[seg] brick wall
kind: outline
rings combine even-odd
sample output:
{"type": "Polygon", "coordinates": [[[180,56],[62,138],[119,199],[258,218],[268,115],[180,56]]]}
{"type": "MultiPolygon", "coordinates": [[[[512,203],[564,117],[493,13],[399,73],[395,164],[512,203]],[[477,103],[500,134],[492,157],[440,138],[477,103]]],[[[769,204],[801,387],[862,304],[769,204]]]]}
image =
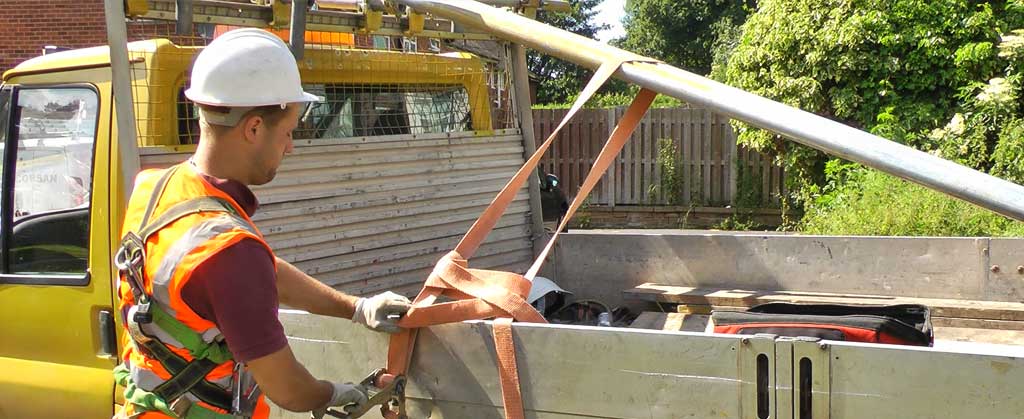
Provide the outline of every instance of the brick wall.
{"type": "MultiPolygon", "coordinates": [[[[106,44],[106,31],[103,0],[0,0],[0,66],[1,73],[28,59],[41,55],[43,47],[49,45],[68,48],[83,48],[106,44]]],[[[163,37],[168,37],[182,45],[198,45],[195,38],[182,41],[171,35],[173,31],[173,23],[128,23],[129,40],[163,37]]],[[[358,34],[355,41],[358,47],[373,48],[372,37],[358,34]]],[[[418,38],[417,51],[429,52],[429,38],[418,38]]],[[[401,48],[400,39],[395,47],[401,48]]]]}
{"type": "MultiPolygon", "coordinates": [[[[28,59],[41,55],[43,47],[50,45],[71,49],[106,45],[106,26],[103,0],[0,0],[0,57],[0,72],[5,71],[28,59]]],[[[129,39],[139,39],[155,37],[166,37],[173,32],[173,24],[161,23],[128,23],[129,39]]]]}
{"type": "Polygon", "coordinates": [[[0,8],[3,16],[0,20],[0,71],[4,71],[27,59],[40,55],[43,47],[47,45],[75,48],[102,45],[106,43],[106,34],[103,4],[103,0],[0,0],[0,8]]]}

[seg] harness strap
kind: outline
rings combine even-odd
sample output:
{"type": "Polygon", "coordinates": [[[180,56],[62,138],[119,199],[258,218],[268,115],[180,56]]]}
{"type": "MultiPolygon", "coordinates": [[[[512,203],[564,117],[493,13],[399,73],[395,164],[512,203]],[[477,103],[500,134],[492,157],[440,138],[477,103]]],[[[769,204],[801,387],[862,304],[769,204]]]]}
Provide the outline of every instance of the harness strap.
{"type": "Polygon", "coordinates": [[[137,346],[145,351],[164,366],[167,371],[171,374],[171,378],[167,380],[152,391],[168,403],[176,399],[186,392],[190,392],[200,400],[216,407],[227,411],[231,411],[231,396],[229,392],[204,379],[205,375],[219,364],[207,359],[195,359],[190,362],[171,351],[164,344],[150,336],[151,340],[144,342],[135,342],[137,346]]]}
{"type": "Polygon", "coordinates": [[[231,203],[222,197],[205,196],[203,197],[194,198],[175,204],[139,231],[139,235],[144,243],[153,234],[177,220],[184,217],[202,212],[225,212],[230,214],[237,215],[237,212],[231,203]]]}
{"type": "MultiPolygon", "coordinates": [[[[561,130],[594,94],[619,68],[624,61],[607,62],[599,68],[561,122],[546,140],[518,171],[476,221],[452,252],[441,258],[413,303],[413,307],[398,324],[407,329],[391,337],[388,356],[387,370],[390,375],[405,375],[415,346],[417,328],[438,324],[495,317],[492,329],[497,355],[505,414],[507,419],[523,419],[524,414],[511,324],[513,320],[541,323],[547,323],[542,315],[525,301],[534,277],[560,232],[623,147],[657,94],[646,89],[641,90],[606,144],[558,229],[525,276],[507,272],[469,269],[467,259],[473,255],[496,224],[561,130]],[[448,297],[456,301],[433,304],[440,296],[448,297]]],[[[384,411],[385,417],[397,417],[396,411],[384,411]]]]}
{"type": "Polygon", "coordinates": [[[154,186],[154,191],[151,195],[145,211],[140,223],[139,230],[142,230],[144,226],[146,226],[157,204],[162,196],[168,181],[179,168],[179,165],[175,165],[165,171],[163,175],[158,180],[154,186]]]}
{"type": "MultiPolygon", "coordinates": [[[[154,358],[171,374],[170,378],[159,385],[151,392],[167,403],[177,399],[186,393],[191,393],[201,401],[230,412],[232,399],[229,391],[207,381],[205,377],[219,365],[233,359],[224,341],[206,342],[201,335],[169,314],[153,298],[147,298],[153,322],[179,342],[188,350],[194,359],[190,362],[173,352],[159,339],[143,332],[148,339],[140,340],[132,339],[136,346],[154,358]]],[[[129,231],[121,246],[134,247],[129,253],[140,252],[141,260],[145,262],[145,244],[149,237],[168,225],[184,217],[202,212],[224,212],[237,215],[237,211],[228,200],[218,197],[206,196],[191,199],[174,204],[151,222],[149,220],[169,180],[178,169],[177,165],[168,170],[158,179],[141,222],[138,235],[129,231]]],[[[142,285],[142,278],[128,278],[134,295],[146,295],[145,289],[134,289],[142,285]]],[[[145,271],[141,268],[134,272],[129,269],[125,274],[132,276],[145,271]]]]}

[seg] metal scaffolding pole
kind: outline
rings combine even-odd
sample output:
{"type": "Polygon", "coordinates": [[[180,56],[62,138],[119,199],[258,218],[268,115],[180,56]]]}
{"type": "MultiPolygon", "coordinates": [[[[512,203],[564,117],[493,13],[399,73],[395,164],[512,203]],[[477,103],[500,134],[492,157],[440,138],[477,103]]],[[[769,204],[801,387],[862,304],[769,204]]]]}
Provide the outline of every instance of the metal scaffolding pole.
{"type": "Polygon", "coordinates": [[[685,71],[664,63],[653,63],[650,59],[471,0],[397,0],[413,9],[485,31],[496,36],[575,63],[593,69],[608,61],[634,60],[624,64],[616,75],[619,79],[695,104],[703,105],[719,113],[783,135],[797,142],[836,156],[859,163],[948,194],[1012,218],[1024,221],[1024,187],[816,115],[711,80],[685,71]]]}
{"type": "MultiPolygon", "coordinates": [[[[529,159],[536,151],[537,146],[533,123],[532,110],[526,52],[526,47],[515,43],[511,48],[511,56],[513,68],[513,81],[515,96],[516,112],[519,116],[520,127],[523,136],[524,154],[524,159],[529,159]]],[[[531,228],[533,233],[531,237],[535,257],[541,254],[547,240],[543,224],[542,201],[538,176],[534,175],[529,178],[527,186],[529,196],[531,228]]]]}
{"type": "Polygon", "coordinates": [[[129,60],[127,48],[127,30],[125,21],[124,2],[120,0],[105,0],[105,16],[111,65],[113,101],[116,119],[118,154],[123,176],[121,182],[126,204],[133,188],[135,177],[140,167],[137,140],[136,123],[131,88],[129,60]]]}

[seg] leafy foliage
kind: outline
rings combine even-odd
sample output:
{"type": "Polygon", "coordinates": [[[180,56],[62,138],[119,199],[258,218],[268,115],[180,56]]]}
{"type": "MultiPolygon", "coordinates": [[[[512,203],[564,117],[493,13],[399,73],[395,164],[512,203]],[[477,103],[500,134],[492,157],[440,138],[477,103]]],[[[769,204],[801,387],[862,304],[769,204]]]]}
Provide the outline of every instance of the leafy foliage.
{"type": "Polygon", "coordinates": [[[709,74],[719,39],[723,33],[731,32],[745,20],[749,9],[755,6],[754,0],[627,0],[624,20],[625,38],[615,41],[617,45],[633,52],[646,56],[660,59],[677,66],[699,74],[709,74]]]}
{"type": "Polygon", "coordinates": [[[806,234],[907,236],[1024,236],[1024,223],[1012,221],[989,211],[925,188],[855,164],[843,163],[835,159],[829,163],[829,184],[840,189],[819,196],[815,202],[808,206],[798,229],[806,234]]]}
{"type": "MultiPolygon", "coordinates": [[[[996,175],[1020,182],[1024,177],[1022,134],[1024,130],[1024,110],[1020,101],[1021,70],[1024,59],[1024,31],[1011,31],[1024,25],[1024,3],[1020,0],[981,2],[962,0],[811,0],[807,1],[761,0],[759,10],[747,20],[740,41],[724,68],[712,73],[727,83],[996,175]]],[[[807,214],[798,227],[807,232],[829,234],[938,235],[998,235],[1024,231],[1020,225],[986,211],[856,165],[834,160],[809,148],[785,142],[778,136],[743,124],[738,125],[739,141],[759,149],[779,152],[797,201],[807,214]]]]}
{"type": "MultiPolygon", "coordinates": [[[[994,45],[999,42],[1000,27],[1005,29],[1009,16],[1018,14],[999,3],[980,3],[964,0],[813,0],[798,2],[783,0],[763,0],[757,12],[748,19],[740,43],[729,60],[725,75],[726,82],[739,88],[873,132],[909,145],[920,145],[926,133],[950,118],[956,108],[959,92],[973,83],[993,77],[999,68],[994,45]]],[[[793,172],[809,174],[801,183],[820,183],[821,178],[813,178],[824,157],[801,147],[782,151],[779,137],[745,125],[738,128],[740,141],[758,148],[789,152],[795,155],[786,159],[787,165],[804,166],[793,172]]]]}
{"type": "MultiPolygon", "coordinates": [[[[591,75],[591,71],[560,59],[533,51],[528,51],[528,70],[541,81],[537,90],[537,102],[542,104],[571,102],[570,99],[580,91],[591,75]]],[[[571,0],[573,13],[560,13],[540,11],[537,16],[537,20],[552,26],[590,38],[595,38],[598,32],[608,27],[595,23],[596,7],[603,0],[571,0]]]]}

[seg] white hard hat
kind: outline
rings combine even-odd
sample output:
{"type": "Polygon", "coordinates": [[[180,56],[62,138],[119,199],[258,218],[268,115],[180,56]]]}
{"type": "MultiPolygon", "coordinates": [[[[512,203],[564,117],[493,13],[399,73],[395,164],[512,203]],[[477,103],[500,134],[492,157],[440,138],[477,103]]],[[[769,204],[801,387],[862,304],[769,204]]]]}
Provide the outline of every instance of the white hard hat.
{"type": "Polygon", "coordinates": [[[253,28],[230,30],[214,40],[196,58],[191,75],[191,85],[185,92],[186,97],[196,103],[224,107],[252,107],[272,105],[284,106],[290,103],[313,102],[322,101],[320,97],[303,91],[296,61],[288,47],[281,39],[266,31],[253,28]]]}
{"type": "Polygon", "coordinates": [[[533,279],[531,288],[527,299],[528,303],[532,304],[539,299],[551,292],[558,292],[568,294],[572,294],[572,293],[561,288],[551,280],[544,277],[538,276],[533,279]]]}

